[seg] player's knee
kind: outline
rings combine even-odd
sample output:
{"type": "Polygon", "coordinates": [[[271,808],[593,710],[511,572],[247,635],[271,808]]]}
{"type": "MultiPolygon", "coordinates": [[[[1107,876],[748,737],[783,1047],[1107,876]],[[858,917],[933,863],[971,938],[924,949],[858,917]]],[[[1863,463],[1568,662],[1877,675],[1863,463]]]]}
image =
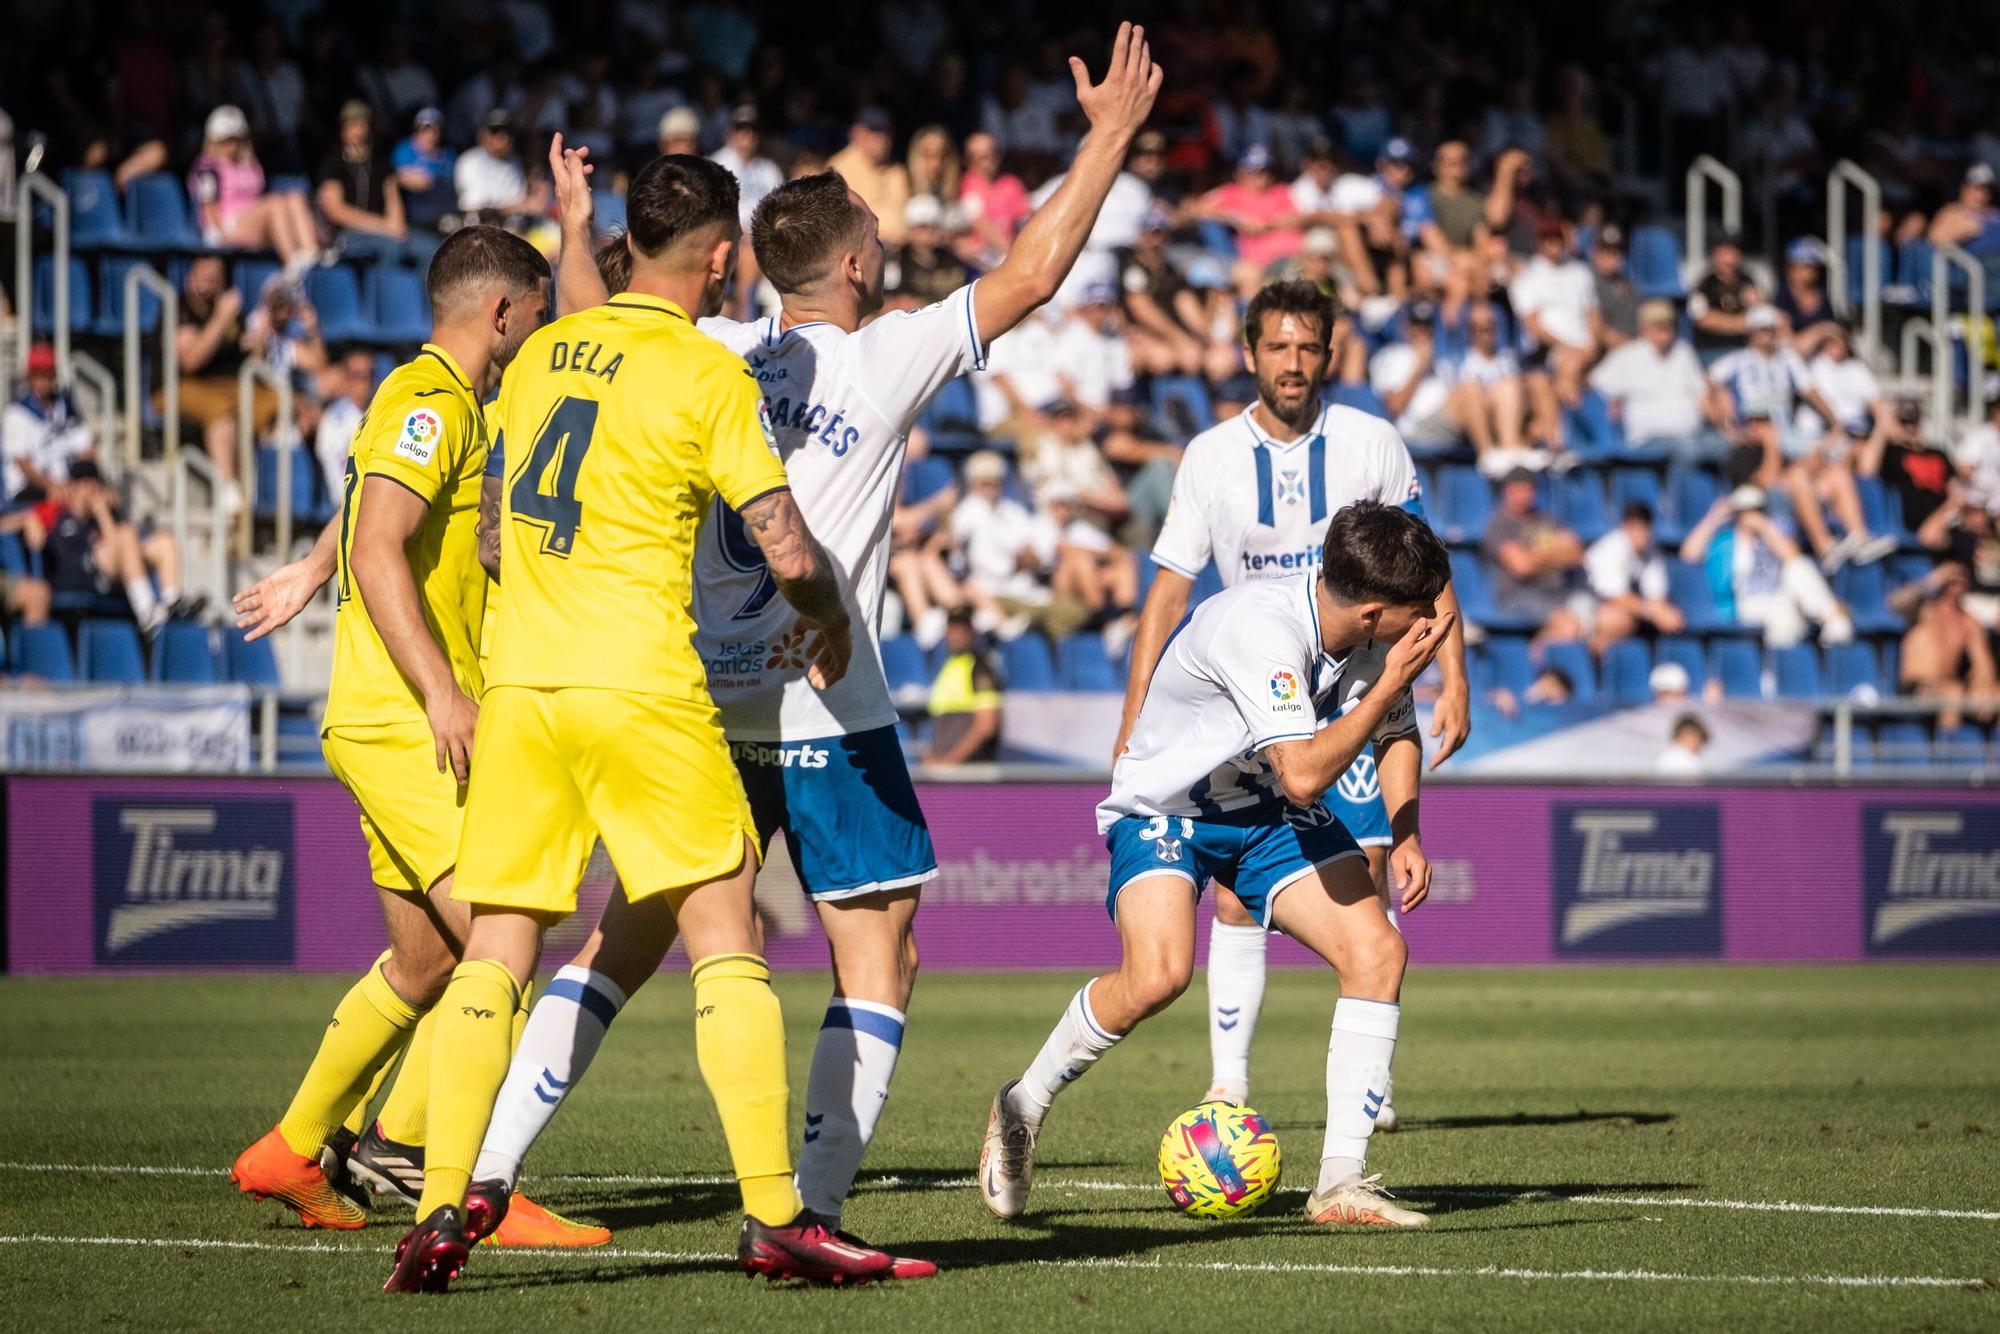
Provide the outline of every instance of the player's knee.
{"type": "Polygon", "coordinates": [[[1139,962],[1132,974],[1132,998],[1146,1016],[1152,1015],[1172,1004],[1188,987],[1192,977],[1193,961],[1191,952],[1170,951],[1148,956],[1139,962]]]}
{"type": "Polygon", "coordinates": [[[426,1009],[441,997],[450,980],[456,961],[450,954],[442,951],[398,951],[392,949],[391,956],[383,965],[383,976],[398,996],[413,1006],[426,1009]]]}
{"type": "Polygon", "coordinates": [[[1397,994],[1407,961],[1407,947],[1403,937],[1383,917],[1379,926],[1353,942],[1341,974],[1342,991],[1365,996],[1389,997],[1397,994]]]}

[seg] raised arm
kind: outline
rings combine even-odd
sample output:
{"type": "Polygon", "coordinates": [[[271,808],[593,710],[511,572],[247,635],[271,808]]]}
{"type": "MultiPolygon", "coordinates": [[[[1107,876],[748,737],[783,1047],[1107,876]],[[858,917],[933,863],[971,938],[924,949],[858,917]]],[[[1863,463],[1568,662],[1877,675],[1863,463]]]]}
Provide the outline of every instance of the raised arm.
{"type": "Polygon", "coordinates": [[[979,339],[989,345],[1053,296],[1078,258],[1124,161],[1131,142],[1150,114],[1163,74],[1152,61],[1143,28],[1121,22],[1104,81],[1092,86],[1084,60],[1070,57],[1077,98],[1090,126],[1061,185],[1025,224],[1002,263],[978,282],[972,296],[979,339]]]}
{"type": "Polygon", "coordinates": [[[781,488],[751,501],[740,513],[745,529],[761,549],[770,573],[781,594],[819,632],[809,676],[816,689],[825,689],[844,676],[852,651],[850,620],[832,563],[806,525],[789,488],[781,488]]]}
{"type": "Polygon", "coordinates": [[[588,161],[589,148],[566,149],[560,132],[552,137],[549,155],[550,172],[560,219],[560,250],[556,273],[557,302],[560,312],[566,314],[601,304],[611,296],[597,268],[594,255],[593,204],[589,181],[594,168],[588,161]]]}

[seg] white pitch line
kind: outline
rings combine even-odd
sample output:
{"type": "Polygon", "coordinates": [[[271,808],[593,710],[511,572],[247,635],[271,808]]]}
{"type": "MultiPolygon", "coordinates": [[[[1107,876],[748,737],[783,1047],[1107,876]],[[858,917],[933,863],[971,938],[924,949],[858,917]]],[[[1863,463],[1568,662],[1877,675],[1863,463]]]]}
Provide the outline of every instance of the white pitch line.
{"type": "MultiPolygon", "coordinates": [[[[1181,1262],[1103,1258],[1034,1261],[1039,1268],[1300,1274],[1364,1277],[1599,1282],[1627,1282],[1859,1288],[1985,1288],[1987,1280],[1939,1275],[1711,1274],[1641,1270],[1551,1270],[1493,1266],[1458,1267],[1259,1262],[1181,1262]]],[[[77,1245],[189,1250],[253,1251],[348,1256],[382,1260],[386,1248],[339,1245],[321,1241],[290,1243],[223,1240],[27,1234],[0,1236],[0,1245],[77,1245]]],[[[736,1258],[726,1253],[621,1248],[561,1249],[523,1248],[480,1251],[481,1264],[517,1258],[556,1258],[582,1260],[632,1259],[717,1264],[736,1258]]]]}
{"type": "MultiPolygon", "coordinates": [[[[1955,1209],[1918,1206],[1851,1205],[1681,1197],[1578,1194],[1443,1187],[1437,1192],[1445,1198],[1477,1198],[1532,1203],[1691,1208],[1833,1216],[1895,1217],[1968,1221],[2000,1221],[2000,1210],[1955,1209]]],[[[226,1175],[224,1169],[181,1166],[0,1162],[0,1170],[41,1174],[121,1175],[176,1177],[212,1177],[226,1175]]],[[[539,1175],[538,1180],[573,1185],[642,1185],[666,1187],[710,1187],[735,1185],[734,1177],[713,1175],[575,1174],[539,1175]]],[[[892,1174],[856,1182],[858,1190],[966,1190],[976,1187],[976,1179],[907,1180],[892,1174]]],[[[1044,1189],[1086,1192],[1153,1192],[1160,1188],[1152,1184],[1110,1181],[1045,1179],[1037,1183],[1044,1189]]],[[[1285,1187],[1277,1195],[1306,1195],[1306,1187],[1285,1187]]]]}

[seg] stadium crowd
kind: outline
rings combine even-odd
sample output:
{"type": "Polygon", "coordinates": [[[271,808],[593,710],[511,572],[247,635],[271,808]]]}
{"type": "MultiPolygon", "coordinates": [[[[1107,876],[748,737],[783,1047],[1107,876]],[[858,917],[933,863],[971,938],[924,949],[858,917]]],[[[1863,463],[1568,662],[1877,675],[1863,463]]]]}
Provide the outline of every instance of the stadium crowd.
{"type": "MultiPolygon", "coordinates": [[[[1920,29],[1877,7],[1829,2],[1798,13],[1645,4],[1544,22],[1530,5],[1269,6],[1199,0],[1152,20],[1173,87],[1135,147],[1075,273],[1049,308],[993,346],[988,369],[946,393],[914,436],[894,536],[888,638],[907,635],[921,655],[902,684],[946,676],[978,728],[933,750],[946,760],[990,753],[995,677],[1051,672],[1037,641],[1097,640],[1059,684],[1115,688],[1125,652],[1185,442],[1256,400],[1240,344],[1240,309],[1266,281],[1301,278],[1338,297],[1326,394],[1394,420],[1422,467],[1429,516],[1454,547],[1459,596],[1481,635],[1474,680],[1500,714],[1599,695],[1627,702],[1689,694],[1990,693],[2000,606],[2000,419],[1955,437],[1877,379],[1827,289],[1823,170],[1851,156],[1883,181],[1892,313],[1917,301],[1895,262],[1906,247],[1953,243],[2000,267],[2000,121],[1993,92],[1927,53],[1974,38],[1977,5],[1934,5],[1920,29]],[[1651,215],[1615,145],[1621,137],[1674,153],[1715,152],[1775,202],[1774,273],[1721,234],[1684,285],[1673,236],[1651,215]]],[[[334,11],[306,2],[181,13],[149,6],[16,5],[0,91],[21,142],[44,145],[44,168],[101,173],[134,227],[133,200],[171,180],[189,230],[171,270],[182,292],[180,428],[205,445],[235,506],[275,504],[237,489],[236,371],[258,355],[292,378],[300,440],[319,460],[308,510],[331,511],[348,442],[391,349],[421,336],[421,265],[452,227],[495,220],[554,246],[544,149],[558,131],[597,163],[599,226],[617,227],[623,180],[656,152],[707,153],[740,177],[744,214],[786,177],[836,168],[879,214],[892,308],[929,304],[991,266],[1059,176],[1077,134],[1062,25],[1033,6],[906,0],[824,10],[805,28],[753,3],[395,3],[334,11]]],[[[46,507],[93,476],[66,395],[36,359],[6,422],[9,503],[46,507]]],[[[174,601],[171,554],[135,531],[104,548],[143,622],[174,601]]],[[[773,308],[746,247],[737,313],[773,308]]],[[[16,509],[5,522],[38,552],[47,509],[16,509]]],[[[9,584],[20,616],[47,614],[25,568],[9,584]]],[[[252,414],[267,449],[278,402],[260,386],[252,414]]]]}

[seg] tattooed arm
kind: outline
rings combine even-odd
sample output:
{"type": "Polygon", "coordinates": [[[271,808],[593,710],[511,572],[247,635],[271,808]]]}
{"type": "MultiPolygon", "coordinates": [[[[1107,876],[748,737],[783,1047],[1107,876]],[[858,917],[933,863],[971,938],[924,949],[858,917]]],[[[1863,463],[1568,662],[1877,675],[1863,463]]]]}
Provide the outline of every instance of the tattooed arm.
{"type": "Polygon", "coordinates": [[[500,550],[501,478],[489,475],[482,478],[482,483],[476,532],[478,560],[495,583],[500,580],[500,550]]]}
{"type": "Polygon", "coordinates": [[[817,634],[807,653],[812,664],[808,674],[816,688],[825,689],[845,674],[852,651],[850,620],[831,561],[807,527],[789,489],[777,489],[753,501],[740,512],[744,526],[763,553],[770,572],[781,593],[817,634]]]}

